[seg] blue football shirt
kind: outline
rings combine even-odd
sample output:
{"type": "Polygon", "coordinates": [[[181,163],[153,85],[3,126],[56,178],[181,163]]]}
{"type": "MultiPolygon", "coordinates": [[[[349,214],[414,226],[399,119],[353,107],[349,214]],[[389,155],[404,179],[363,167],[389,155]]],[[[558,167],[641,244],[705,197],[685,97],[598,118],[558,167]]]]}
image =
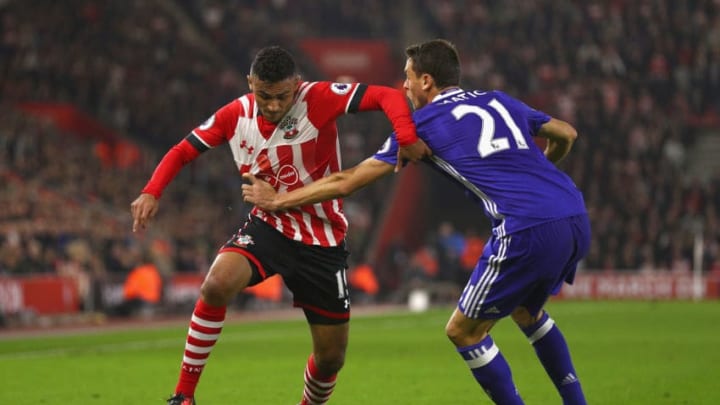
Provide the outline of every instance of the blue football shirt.
{"type": "MultiPolygon", "coordinates": [[[[466,189],[466,194],[478,202],[492,222],[494,235],[501,236],[554,220],[587,213],[582,195],[570,178],[545,157],[542,151],[532,140],[542,125],[550,120],[550,116],[534,109],[500,91],[488,91],[451,89],[439,95],[430,103],[413,113],[419,137],[425,141],[434,153],[431,162],[432,167],[459,184],[466,189]]],[[[373,158],[396,165],[398,144],[393,133],[373,158]]]]}

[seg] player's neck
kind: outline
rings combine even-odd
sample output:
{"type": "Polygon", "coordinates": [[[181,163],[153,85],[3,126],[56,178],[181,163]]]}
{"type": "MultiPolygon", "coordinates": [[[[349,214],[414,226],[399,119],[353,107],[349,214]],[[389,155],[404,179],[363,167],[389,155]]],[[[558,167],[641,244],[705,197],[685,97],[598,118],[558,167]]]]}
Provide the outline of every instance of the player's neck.
{"type": "Polygon", "coordinates": [[[443,95],[450,92],[455,91],[460,89],[460,87],[456,85],[452,85],[454,86],[449,86],[441,88],[442,89],[437,89],[437,92],[434,94],[437,95],[443,95]]]}
{"type": "Polygon", "coordinates": [[[448,87],[439,88],[433,87],[428,93],[428,100],[433,101],[437,99],[439,97],[441,97],[448,93],[460,90],[460,86],[446,86],[448,87]]]}

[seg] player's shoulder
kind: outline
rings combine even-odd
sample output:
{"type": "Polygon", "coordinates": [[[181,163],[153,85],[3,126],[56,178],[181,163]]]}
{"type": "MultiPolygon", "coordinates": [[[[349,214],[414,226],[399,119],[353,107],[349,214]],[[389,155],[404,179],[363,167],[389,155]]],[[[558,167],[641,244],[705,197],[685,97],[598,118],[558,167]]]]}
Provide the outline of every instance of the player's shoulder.
{"type": "Polygon", "coordinates": [[[230,101],[221,109],[226,114],[235,116],[240,117],[254,117],[255,111],[256,111],[254,95],[251,93],[247,93],[230,101]]]}
{"type": "Polygon", "coordinates": [[[503,100],[509,100],[516,101],[518,100],[514,97],[501,90],[495,89],[488,91],[488,94],[493,98],[503,100]]]}
{"type": "Polygon", "coordinates": [[[357,88],[358,83],[333,82],[329,81],[317,81],[315,82],[301,82],[299,89],[299,93],[302,97],[345,98],[353,92],[357,88]]]}

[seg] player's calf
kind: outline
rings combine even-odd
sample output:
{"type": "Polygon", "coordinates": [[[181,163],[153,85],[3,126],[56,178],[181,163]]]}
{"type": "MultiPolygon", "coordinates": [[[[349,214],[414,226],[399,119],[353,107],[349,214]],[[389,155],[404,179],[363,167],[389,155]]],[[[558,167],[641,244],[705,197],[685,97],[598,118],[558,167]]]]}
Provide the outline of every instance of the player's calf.
{"type": "Polygon", "coordinates": [[[567,344],[563,335],[549,314],[543,312],[539,319],[532,325],[521,329],[535,349],[538,358],[556,387],[563,400],[563,405],[586,405],[586,401],[576,372],[574,368],[567,344]]]}

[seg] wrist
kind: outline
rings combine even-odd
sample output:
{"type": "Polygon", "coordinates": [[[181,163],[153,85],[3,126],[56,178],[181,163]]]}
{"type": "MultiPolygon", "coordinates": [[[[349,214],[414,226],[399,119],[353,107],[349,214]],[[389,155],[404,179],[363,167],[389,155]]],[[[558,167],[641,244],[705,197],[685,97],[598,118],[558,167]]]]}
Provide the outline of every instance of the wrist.
{"type": "Polygon", "coordinates": [[[161,196],[162,192],[149,187],[147,187],[141,190],[141,194],[147,194],[152,196],[157,200],[159,200],[161,196]]]}
{"type": "Polygon", "coordinates": [[[409,146],[413,144],[419,140],[419,139],[416,134],[412,133],[408,133],[410,134],[403,134],[401,137],[401,134],[397,134],[396,139],[398,143],[399,146],[404,147],[409,146]]]}

